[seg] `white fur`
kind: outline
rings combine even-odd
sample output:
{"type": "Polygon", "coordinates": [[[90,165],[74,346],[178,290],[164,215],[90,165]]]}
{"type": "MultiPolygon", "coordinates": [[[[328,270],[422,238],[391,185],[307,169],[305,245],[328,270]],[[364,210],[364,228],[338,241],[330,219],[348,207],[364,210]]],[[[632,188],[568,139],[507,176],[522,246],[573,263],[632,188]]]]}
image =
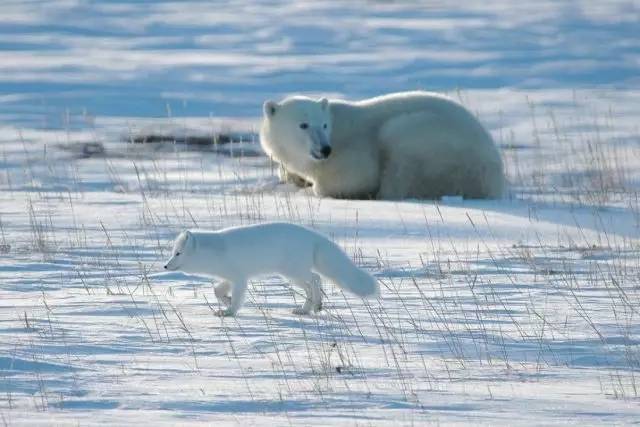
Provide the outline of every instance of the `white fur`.
{"type": "Polygon", "coordinates": [[[264,117],[260,135],[261,144],[267,153],[291,175],[300,177],[312,184],[314,192],[321,197],[399,199],[408,198],[439,198],[446,195],[459,195],[468,198],[496,198],[502,196],[505,184],[501,156],[490,135],[472,114],[459,104],[445,96],[428,92],[405,92],[354,102],[322,99],[318,101],[301,96],[291,97],[279,103],[268,101],[264,103],[264,117]],[[321,150],[326,144],[331,148],[330,154],[323,160],[321,150]],[[299,127],[303,123],[308,124],[306,128],[299,127]]]}
{"type": "Polygon", "coordinates": [[[248,281],[252,277],[267,274],[279,274],[306,291],[306,300],[303,306],[293,311],[297,314],[307,314],[321,309],[321,298],[320,275],[334,282],[342,288],[361,297],[377,295],[379,291],[377,282],[371,275],[356,267],[347,255],[334,243],[322,235],[304,227],[288,223],[267,223],[249,226],[230,228],[214,231],[191,230],[181,233],[176,239],[171,257],[165,266],[166,270],[179,270],[184,272],[221,278],[225,280],[215,287],[216,297],[229,308],[217,314],[225,316],[234,316],[243,303],[248,281]]]}

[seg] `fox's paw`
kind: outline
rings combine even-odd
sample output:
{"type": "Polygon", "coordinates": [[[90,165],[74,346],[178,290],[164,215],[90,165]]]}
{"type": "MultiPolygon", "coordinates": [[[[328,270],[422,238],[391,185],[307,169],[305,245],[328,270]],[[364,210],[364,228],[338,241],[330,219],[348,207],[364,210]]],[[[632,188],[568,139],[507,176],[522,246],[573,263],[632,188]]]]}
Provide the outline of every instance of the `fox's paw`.
{"type": "Polygon", "coordinates": [[[234,311],[227,309],[223,310],[217,310],[214,312],[215,316],[222,317],[231,317],[235,316],[236,313],[234,311]]]}

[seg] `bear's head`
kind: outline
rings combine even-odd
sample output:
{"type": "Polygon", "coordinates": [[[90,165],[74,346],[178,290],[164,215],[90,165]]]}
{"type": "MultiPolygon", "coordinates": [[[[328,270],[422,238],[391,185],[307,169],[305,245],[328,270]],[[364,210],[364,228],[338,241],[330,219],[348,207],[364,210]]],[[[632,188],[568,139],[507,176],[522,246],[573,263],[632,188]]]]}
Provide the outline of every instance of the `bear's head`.
{"type": "Polygon", "coordinates": [[[264,115],[263,129],[268,129],[270,144],[277,146],[278,157],[284,157],[292,163],[304,164],[310,160],[316,162],[326,160],[331,154],[331,133],[332,125],[329,101],[325,98],[315,100],[307,97],[297,96],[288,98],[281,102],[267,101],[263,105],[264,115]]]}

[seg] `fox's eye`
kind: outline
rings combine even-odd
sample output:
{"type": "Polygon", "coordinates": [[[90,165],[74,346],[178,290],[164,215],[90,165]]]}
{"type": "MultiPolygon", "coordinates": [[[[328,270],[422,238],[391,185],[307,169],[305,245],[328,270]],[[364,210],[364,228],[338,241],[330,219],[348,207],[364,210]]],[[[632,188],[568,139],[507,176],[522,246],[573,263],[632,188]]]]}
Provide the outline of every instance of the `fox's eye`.
{"type": "Polygon", "coordinates": [[[323,124],[323,129],[327,129],[327,124],[325,124],[327,123],[323,124]]]}
{"type": "Polygon", "coordinates": [[[309,123],[304,122],[300,124],[300,128],[303,129],[307,129],[309,125],[307,124],[309,123]]]}

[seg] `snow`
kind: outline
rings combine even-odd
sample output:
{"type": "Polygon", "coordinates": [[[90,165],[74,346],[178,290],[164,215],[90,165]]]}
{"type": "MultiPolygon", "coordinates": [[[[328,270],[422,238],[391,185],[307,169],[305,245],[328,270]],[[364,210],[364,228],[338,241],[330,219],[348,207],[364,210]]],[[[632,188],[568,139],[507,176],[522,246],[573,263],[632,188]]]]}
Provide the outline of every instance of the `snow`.
{"type": "Polygon", "coordinates": [[[436,1],[425,7],[413,2],[148,2],[4,1],[0,7],[0,348],[0,418],[3,424],[342,424],[628,424],[639,418],[637,374],[640,368],[640,211],[639,52],[637,44],[638,6],[634,1],[492,2],[470,1],[459,7],[436,1]],[[475,112],[501,147],[511,185],[510,194],[500,201],[468,201],[453,197],[437,201],[357,201],[322,199],[277,181],[275,169],[254,142],[263,100],[298,93],[357,98],[417,87],[447,92],[475,112]],[[324,311],[304,318],[290,313],[303,297],[276,276],[255,280],[239,317],[231,319],[212,316],[218,307],[211,284],[204,278],[161,270],[176,234],[185,227],[211,228],[281,219],[307,225],[332,237],[381,282],[381,300],[363,302],[326,283],[324,311]],[[244,142],[210,147],[131,143],[134,136],[150,134],[233,134],[244,142]]]}

